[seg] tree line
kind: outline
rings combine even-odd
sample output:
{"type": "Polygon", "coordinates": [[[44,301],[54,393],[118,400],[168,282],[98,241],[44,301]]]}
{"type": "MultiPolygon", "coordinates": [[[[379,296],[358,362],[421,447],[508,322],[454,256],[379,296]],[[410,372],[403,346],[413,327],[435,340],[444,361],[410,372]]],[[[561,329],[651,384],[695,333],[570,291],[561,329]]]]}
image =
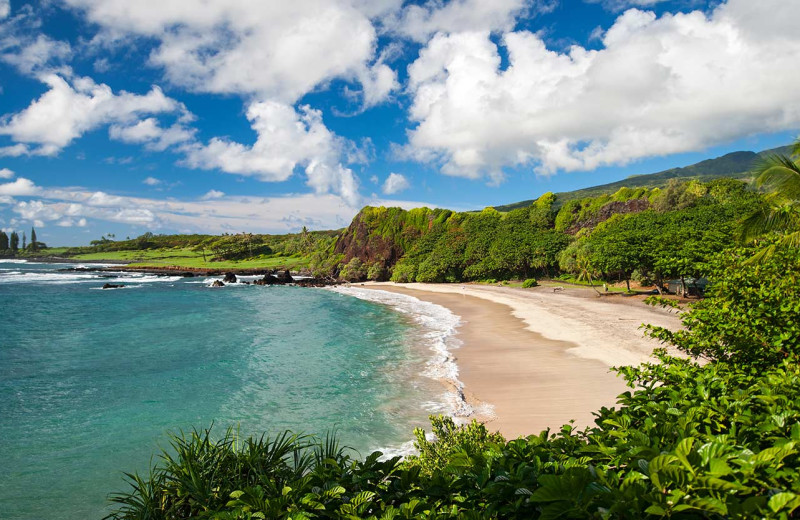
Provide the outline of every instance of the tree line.
{"type": "Polygon", "coordinates": [[[0,254],[15,254],[20,251],[35,252],[48,248],[45,243],[38,241],[35,228],[31,227],[30,242],[28,242],[28,237],[24,231],[20,237],[19,232],[11,230],[8,234],[4,231],[0,231],[0,254]]]}

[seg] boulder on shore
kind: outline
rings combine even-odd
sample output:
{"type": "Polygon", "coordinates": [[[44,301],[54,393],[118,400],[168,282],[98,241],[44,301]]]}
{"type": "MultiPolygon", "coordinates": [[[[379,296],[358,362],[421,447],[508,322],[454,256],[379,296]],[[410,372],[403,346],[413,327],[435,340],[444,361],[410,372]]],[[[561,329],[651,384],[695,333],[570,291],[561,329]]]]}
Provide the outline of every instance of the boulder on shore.
{"type": "Polygon", "coordinates": [[[289,270],[285,270],[283,273],[279,274],[277,279],[281,283],[290,283],[294,282],[294,280],[291,275],[289,270]]]}
{"type": "Polygon", "coordinates": [[[105,283],[102,287],[102,289],[114,289],[126,287],[122,284],[117,284],[105,283]]]}
{"type": "Polygon", "coordinates": [[[211,285],[211,287],[224,287],[225,285],[222,281],[218,280],[215,280],[211,285]]]}
{"type": "Polygon", "coordinates": [[[188,271],[183,273],[179,276],[181,276],[185,278],[190,278],[195,276],[196,275],[192,272],[188,272],[188,271]]]}
{"type": "Polygon", "coordinates": [[[225,283],[236,283],[237,279],[236,275],[232,272],[226,272],[222,281],[225,283]]]}

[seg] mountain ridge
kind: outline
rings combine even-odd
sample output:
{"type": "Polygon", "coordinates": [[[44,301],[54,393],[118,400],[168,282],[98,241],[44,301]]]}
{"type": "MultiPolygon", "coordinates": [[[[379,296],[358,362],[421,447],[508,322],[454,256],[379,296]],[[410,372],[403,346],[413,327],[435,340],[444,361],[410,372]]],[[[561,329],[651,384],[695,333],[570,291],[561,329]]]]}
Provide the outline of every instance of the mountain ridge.
{"type": "MultiPolygon", "coordinates": [[[[736,151],[714,158],[708,159],[683,167],[672,168],[658,172],[646,174],[635,174],[621,180],[605,184],[583,188],[576,190],[555,193],[557,206],[569,201],[606,194],[612,194],[621,188],[654,188],[666,186],[670,179],[678,179],[682,181],[694,180],[705,182],[719,178],[732,178],[747,181],[750,177],[750,173],[759,161],[769,156],[779,154],[790,155],[791,146],[787,145],[780,147],[764,150],[760,152],[746,151],[736,151]]],[[[531,199],[502,205],[492,206],[495,210],[502,212],[529,206],[534,203],[536,199],[531,199]]]]}

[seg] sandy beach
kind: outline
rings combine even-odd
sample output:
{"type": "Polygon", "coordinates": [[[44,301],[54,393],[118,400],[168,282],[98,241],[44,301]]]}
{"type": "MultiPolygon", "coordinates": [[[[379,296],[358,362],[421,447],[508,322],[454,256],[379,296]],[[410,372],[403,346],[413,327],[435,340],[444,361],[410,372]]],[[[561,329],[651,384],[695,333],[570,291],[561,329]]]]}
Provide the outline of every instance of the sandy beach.
{"type": "Polygon", "coordinates": [[[677,329],[681,323],[677,314],[620,296],[596,298],[579,289],[554,292],[550,287],[523,289],[481,285],[369,283],[363,287],[405,294],[446,307],[462,318],[457,334],[463,343],[454,353],[467,400],[479,410],[483,404],[489,404],[494,414],[475,417],[509,438],[537,433],[546,428],[557,429],[572,419],[579,428],[593,423],[592,411],[604,406],[615,406],[616,396],[627,389],[621,378],[608,369],[612,366],[636,364],[652,359],[649,354],[660,344],[643,336],[640,324],[647,323],[677,329]]]}

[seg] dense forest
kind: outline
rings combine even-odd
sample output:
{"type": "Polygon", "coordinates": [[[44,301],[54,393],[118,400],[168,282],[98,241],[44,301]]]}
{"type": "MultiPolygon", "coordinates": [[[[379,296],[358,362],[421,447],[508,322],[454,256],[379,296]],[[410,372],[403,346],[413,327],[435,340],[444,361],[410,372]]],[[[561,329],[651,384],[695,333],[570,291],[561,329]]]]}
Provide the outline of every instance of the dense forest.
{"type": "MultiPolygon", "coordinates": [[[[396,260],[392,275],[426,279],[472,277],[560,269],[658,277],[697,270],[713,280],[706,297],[691,304],[682,312],[683,329],[677,332],[649,326],[645,332],[686,354],[676,358],[658,350],[658,362],[616,369],[630,387],[614,407],[597,410],[594,425],[580,431],[569,425],[508,441],[477,423],[460,427],[444,416],[432,418],[433,439],[416,430],[417,457],[383,459],[377,452],[363,458],[338,445],[335,439],[293,435],[240,439],[231,430],[218,437],[206,429],[174,437],[147,475],[129,475],[130,489],[111,496],[116,508],[109,519],[211,518],[218,519],[292,518],[380,519],[651,518],[700,519],[796,518],[800,503],[800,211],[800,167],[789,157],[774,157],[760,168],[755,186],[765,189],[762,196],[735,181],[673,184],[662,190],[580,201],[554,212],[549,195],[531,206],[502,215],[493,210],[467,215],[438,210],[365,209],[330,254],[388,267],[396,260]],[[515,263],[517,247],[533,253],[538,260],[515,263]],[[609,204],[639,206],[636,211],[605,213],[609,204]],[[360,250],[370,252],[363,258],[351,254],[360,250]]],[[[654,295],[651,304],[675,305],[654,295]]]]}
{"type": "MultiPolygon", "coordinates": [[[[343,265],[340,274],[350,280],[385,277],[397,282],[453,282],[490,279],[499,280],[553,277],[564,273],[578,277],[626,281],[635,279],[645,284],[660,283],[671,277],[698,277],[705,274],[706,262],[713,254],[736,244],[736,223],[764,203],[762,196],[737,179],[719,179],[707,183],[672,181],[664,189],[622,188],[613,194],[568,201],[556,209],[557,196],[548,192],[529,206],[502,213],[491,208],[471,213],[458,213],[447,210],[422,208],[406,211],[396,208],[364,208],[339,238],[334,248],[335,260],[343,265]]],[[[320,264],[317,274],[333,274],[324,272],[325,264],[320,264]]]]}

